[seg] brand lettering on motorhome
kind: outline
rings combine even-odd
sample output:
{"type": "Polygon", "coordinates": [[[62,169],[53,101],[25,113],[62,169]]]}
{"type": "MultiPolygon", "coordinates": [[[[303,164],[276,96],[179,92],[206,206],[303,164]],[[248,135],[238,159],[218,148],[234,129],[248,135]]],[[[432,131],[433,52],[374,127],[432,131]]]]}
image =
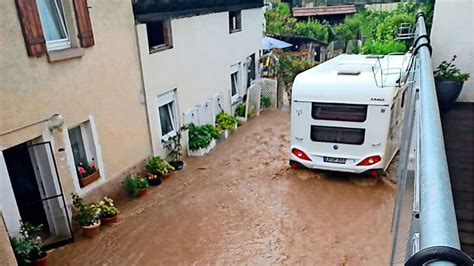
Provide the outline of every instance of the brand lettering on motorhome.
{"type": "Polygon", "coordinates": [[[376,101],[383,102],[386,100],[383,98],[371,98],[371,101],[376,101]]]}

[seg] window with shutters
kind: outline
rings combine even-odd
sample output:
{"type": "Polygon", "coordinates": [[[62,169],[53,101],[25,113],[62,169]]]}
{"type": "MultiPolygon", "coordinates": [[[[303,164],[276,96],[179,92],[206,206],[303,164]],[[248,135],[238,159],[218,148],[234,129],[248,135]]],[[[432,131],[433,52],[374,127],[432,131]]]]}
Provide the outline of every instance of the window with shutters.
{"type": "MultiPolygon", "coordinates": [[[[94,46],[94,39],[89,11],[88,0],[14,0],[16,4],[19,19],[28,55],[31,57],[40,57],[45,54],[54,55],[59,53],[49,53],[47,52],[70,48],[77,43],[75,38],[76,34],[81,47],[85,48],[94,46]],[[69,11],[74,6],[74,15],[69,11]],[[75,16],[75,23],[72,21],[75,16]]],[[[77,52],[73,53],[61,53],[61,57],[49,58],[50,62],[82,56],[82,54],[77,52]]]]}
{"type": "Polygon", "coordinates": [[[238,11],[230,11],[229,14],[229,32],[232,33],[237,32],[242,30],[241,19],[241,12],[240,10],[238,11]]]}
{"type": "Polygon", "coordinates": [[[155,21],[146,23],[149,49],[149,54],[163,50],[172,48],[172,44],[171,23],[169,19],[165,21],[155,21]]]}
{"type": "Polygon", "coordinates": [[[71,43],[69,39],[68,33],[62,0],[36,0],[37,5],[43,31],[44,37],[48,51],[63,49],[71,47],[71,43]]]}

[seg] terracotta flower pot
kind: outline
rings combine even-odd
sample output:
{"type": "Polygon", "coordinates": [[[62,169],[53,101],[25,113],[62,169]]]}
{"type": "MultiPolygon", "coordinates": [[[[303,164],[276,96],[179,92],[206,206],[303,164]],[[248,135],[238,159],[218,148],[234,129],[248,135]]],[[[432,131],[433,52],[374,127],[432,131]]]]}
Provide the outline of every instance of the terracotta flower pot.
{"type": "Polygon", "coordinates": [[[79,179],[80,187],[82,188],[86,186],[99,179],[100,178],[100,174],[98,170],[90,175],[79,179]]]}
{"type": "Polygon", "coordinates": [[[170,176],[170,174],[165,174],[167,175],[163,175],[162,179],[165,180],[169,178],[170,176]]]}
{"type": "Polygon", "coordinates": [[[106,226],[104,225],[109,225],[114,224],[118,222],[118,214],[112,217],[101,217],[101,225],[106,226]]]}
{"type": "Polygon", "coordinates": [[[100,220],[99,222],[93,225],[89,226],[82,226],[83,231],[84,235],[88,238],[93,238],[95,237],[99,234],[100,230],[100,220]]]}
{"type": "Polygon", "coordinates": [[[31,261],[31,265],[36,266],[47,266],[48,264],[48,255],[45,251],[44,253],[44,257],[34,260],[31,261]]]}
{"type": "Polygon", "coordinates": [[[142,197],[147,193],[147,189],[145,187],[144,189],[140,189],[138,192],[137,197],[142,197]]]}

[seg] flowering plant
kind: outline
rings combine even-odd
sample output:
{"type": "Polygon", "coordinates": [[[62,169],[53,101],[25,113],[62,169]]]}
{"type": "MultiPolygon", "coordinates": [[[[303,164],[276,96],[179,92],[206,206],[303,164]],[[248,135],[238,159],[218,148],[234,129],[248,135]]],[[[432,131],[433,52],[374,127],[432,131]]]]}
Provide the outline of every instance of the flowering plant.
{"type": "Polygon", "coordinates": [[[74,219],[82,226],[90,226],[95,225],[100,222],[99,221],[99,217],[100,211],[98,207],[94,204],[89,204],[85,203],[83,199],[79,196],[76,194],[72,193],[73,202],[73,206],[74,206],[76,211],[74,215],[74,219]]]}
{"type": "Polygon", "coordinates": [[[119,210],[115,207],[114,202],[111,198],[105,197],[104,196],[103,200],[99,201],[96,205],[99,211],[99,216],[102,218],[110,218],[115,216],[119,214],[119,210]]]}
{"type": "Polygon", "coordinates": [[[10,238],[11,244],[17,260],[20,265],[30,265],[31,261],[39,259],[45,256],[45,252],[43,249],[43,244],[40,236],[36,236],[42,229],[43,225],[35,226],[27,222],[21,222],[20,232],[20,236],[10,238]]]}
{"type": "Polygon", "coordinates": [[[460,69],[455,66],[454,62],[458,56],[454,55],[453,56],[453,57],[449,63],[447,61],[443,61],[434,72],[434,76],[437,81],[452,81],[463,82],[468,80],[471,74],[467,73],[461,73],[460,69]]]}
{"type": "Polygon", "coordinates": [[[85,163],[85,164],[81,162],[79,164],[77,167],[78,175],[79,173],[80,178],[84,178],[96,172],[97,172],[97,167],[95,162],[93,158],[91,163],[85,163]]]}

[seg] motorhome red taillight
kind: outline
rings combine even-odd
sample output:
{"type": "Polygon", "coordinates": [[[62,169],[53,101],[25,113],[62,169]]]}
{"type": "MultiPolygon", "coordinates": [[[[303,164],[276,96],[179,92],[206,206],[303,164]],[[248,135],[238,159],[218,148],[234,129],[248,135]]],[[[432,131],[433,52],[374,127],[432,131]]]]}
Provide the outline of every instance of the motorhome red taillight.
{"type": "Polygon", "coordinates": [[[369,166],[377,163],[381,161],[381,157],[377,155],[378,156],[372,156],[365,159],[356,165],[361,166],[369,166]]]}
{"type": "Polygon", "coordinates": [[[300,159],[304,160],[311,161],[310,157],[304,152],[298,149],[294,148],[292,150],[292,154],[293,154],[300,159]]]}

